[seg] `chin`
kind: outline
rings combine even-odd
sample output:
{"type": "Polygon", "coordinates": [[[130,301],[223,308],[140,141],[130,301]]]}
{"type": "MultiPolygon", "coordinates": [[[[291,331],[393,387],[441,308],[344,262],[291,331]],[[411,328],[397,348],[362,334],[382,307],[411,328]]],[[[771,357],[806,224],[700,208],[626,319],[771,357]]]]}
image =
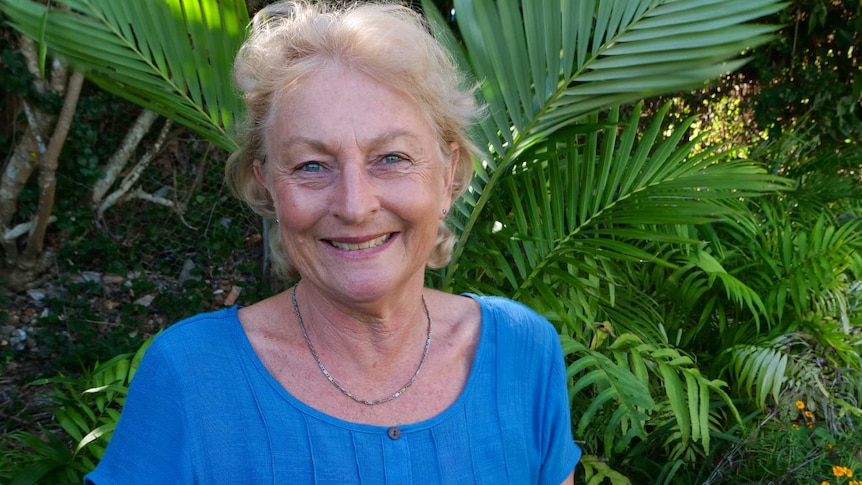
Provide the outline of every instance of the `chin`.
{"type": "Polygon", "coordinates": [[[340,279],[337,283],[337,287],[332,289],[333,293],[340,294],[344,298],[359,302],[364,301],[373,301],[390,295],[399,291],[407,288],[407,281],[400,278],[396,280],[393,275],[383,274],[371,275],[365,274],[363,275],[348,275],[340,279]]]}
{"type": "Polygon", "coordinates": [[[345,276],[336,282],[334,286],[330,286],[329,289],[332,293],[354,300],[362,301],[375,299],[385,295],[393,290],[393,288],[388,279],[383,279],[363,277],[355,277],[345,276]]]}

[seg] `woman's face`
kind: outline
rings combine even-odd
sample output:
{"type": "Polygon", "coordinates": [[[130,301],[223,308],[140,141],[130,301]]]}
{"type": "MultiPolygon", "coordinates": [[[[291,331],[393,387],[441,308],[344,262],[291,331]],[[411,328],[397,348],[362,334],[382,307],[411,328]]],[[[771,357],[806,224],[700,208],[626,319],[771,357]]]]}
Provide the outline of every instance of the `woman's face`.
{"type": "Polygon", "coordinates": [[[319,70],[305,78],[297,87],[276,101],[273,126],[267,140],[267,163],[255,166],[256,175],[273,198],[283,244],[288,256],[305,282],[343,301],[374,301],[410,283],[422,285],[425,263],[433,248],[443,210],[450,208],[452,179],[459,152],[457,144],[451,144],[448,156],[444,157],[433,130],[418,105],[405,96],[360,73],[345,68],[319,70]]]}

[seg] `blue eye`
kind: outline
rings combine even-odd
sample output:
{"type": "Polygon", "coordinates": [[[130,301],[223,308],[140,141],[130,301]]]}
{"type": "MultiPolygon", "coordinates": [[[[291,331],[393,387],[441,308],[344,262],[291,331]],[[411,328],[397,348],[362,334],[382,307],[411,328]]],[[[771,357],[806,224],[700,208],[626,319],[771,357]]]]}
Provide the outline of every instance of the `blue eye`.
{"type": "Polygon", "coordinates": [[[383,161],[388,164],[396,163],[406,161],[407,159],[399,155],[395,154],[388,154],[383,156],[383,161]]]}
{"type": "Polygon", "coordinates": [[[321,164],[317,162],[307,162],[309,163],[302,164],[299,168],[300,171],[311,172],[320,172],[323,168],[321,164]]]}

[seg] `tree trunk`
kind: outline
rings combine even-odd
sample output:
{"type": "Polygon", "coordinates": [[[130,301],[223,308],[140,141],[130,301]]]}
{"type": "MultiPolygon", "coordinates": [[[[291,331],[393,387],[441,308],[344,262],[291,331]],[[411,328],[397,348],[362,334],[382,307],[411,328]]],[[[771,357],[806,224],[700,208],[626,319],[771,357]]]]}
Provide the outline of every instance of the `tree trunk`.
{"type": "MultiPolygon", "coordinates": [[[[47,149],[45,139],[55,122],[56,116],[41,110],[22,99],[21,106],[27,120],[27,126],[0,176],[0,247],[3,251],[4,258],[0,263],[10,268],[17,266],[20,259],[17,240],[21,224],[15,227],[10,227],[18,210],[18,197],[47,149]]],[[[62,93],[65,89],[67,73],[64,65],[56,60],[52,65],[50,83],[41,77],[36,46],[29,38],[21,36],[19,40],[19,50],[24,58],[26,67],[34,77],[33,84],[37,92],[44,93],[50,89],[62,93]]],[[[32,220],[24,225],[33,228],[32,220]]]]}
{"type": "Polygon", "coordinates": [[[34,229],[31,231],[25,254],[18,266],[24,268],[33,268],[36,264],[36,260],[41,256],[44,245],[44,238],[54,205],[56,181],[56,172],[59,157],[73,119],[84,78],[83,74],[76,70],[71,75],[67,87],[63,106],[46,151],[39,163],[39,182],[40,194],[34,229]]]}
{"type": "Polygon", "coordinates": [[[0,247],[3,251],[6,265],[12,266],[18,258],[18,253],[16,240],[17,236],[12,236],[10,225],[16,213],[18,196],[33,172],[38,157],[36,129],[32,126],[28,126],[22,138],[17,145],[0,180],[0,247]]]}

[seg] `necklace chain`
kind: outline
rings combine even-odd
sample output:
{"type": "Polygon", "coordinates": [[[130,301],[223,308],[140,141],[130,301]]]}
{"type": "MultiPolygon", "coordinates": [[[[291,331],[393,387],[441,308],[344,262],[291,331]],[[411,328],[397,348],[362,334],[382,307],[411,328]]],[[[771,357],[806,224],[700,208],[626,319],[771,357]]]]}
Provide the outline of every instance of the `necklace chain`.
{"type": "Polygon", "coordinates": [[[325,377],[341,392],[353,400],[360,403],[368,405],[375,405],[388,402],[401,396],[415,381],[418,377],[428,354],[431,342],[432,334],[432,321],[423,294],[422,302],[428,324],[427,331],[427,336],[421,359],[415,373],[400,389],[390,396],[379,399],[371,400],[359,398],[348,391],[331,375],[322,362],[310,340],[303,322],[296,297],[296,284],[291,289],[291,297],[294,311],[301,330],[306,343],[319,368],[325,377]]]}

